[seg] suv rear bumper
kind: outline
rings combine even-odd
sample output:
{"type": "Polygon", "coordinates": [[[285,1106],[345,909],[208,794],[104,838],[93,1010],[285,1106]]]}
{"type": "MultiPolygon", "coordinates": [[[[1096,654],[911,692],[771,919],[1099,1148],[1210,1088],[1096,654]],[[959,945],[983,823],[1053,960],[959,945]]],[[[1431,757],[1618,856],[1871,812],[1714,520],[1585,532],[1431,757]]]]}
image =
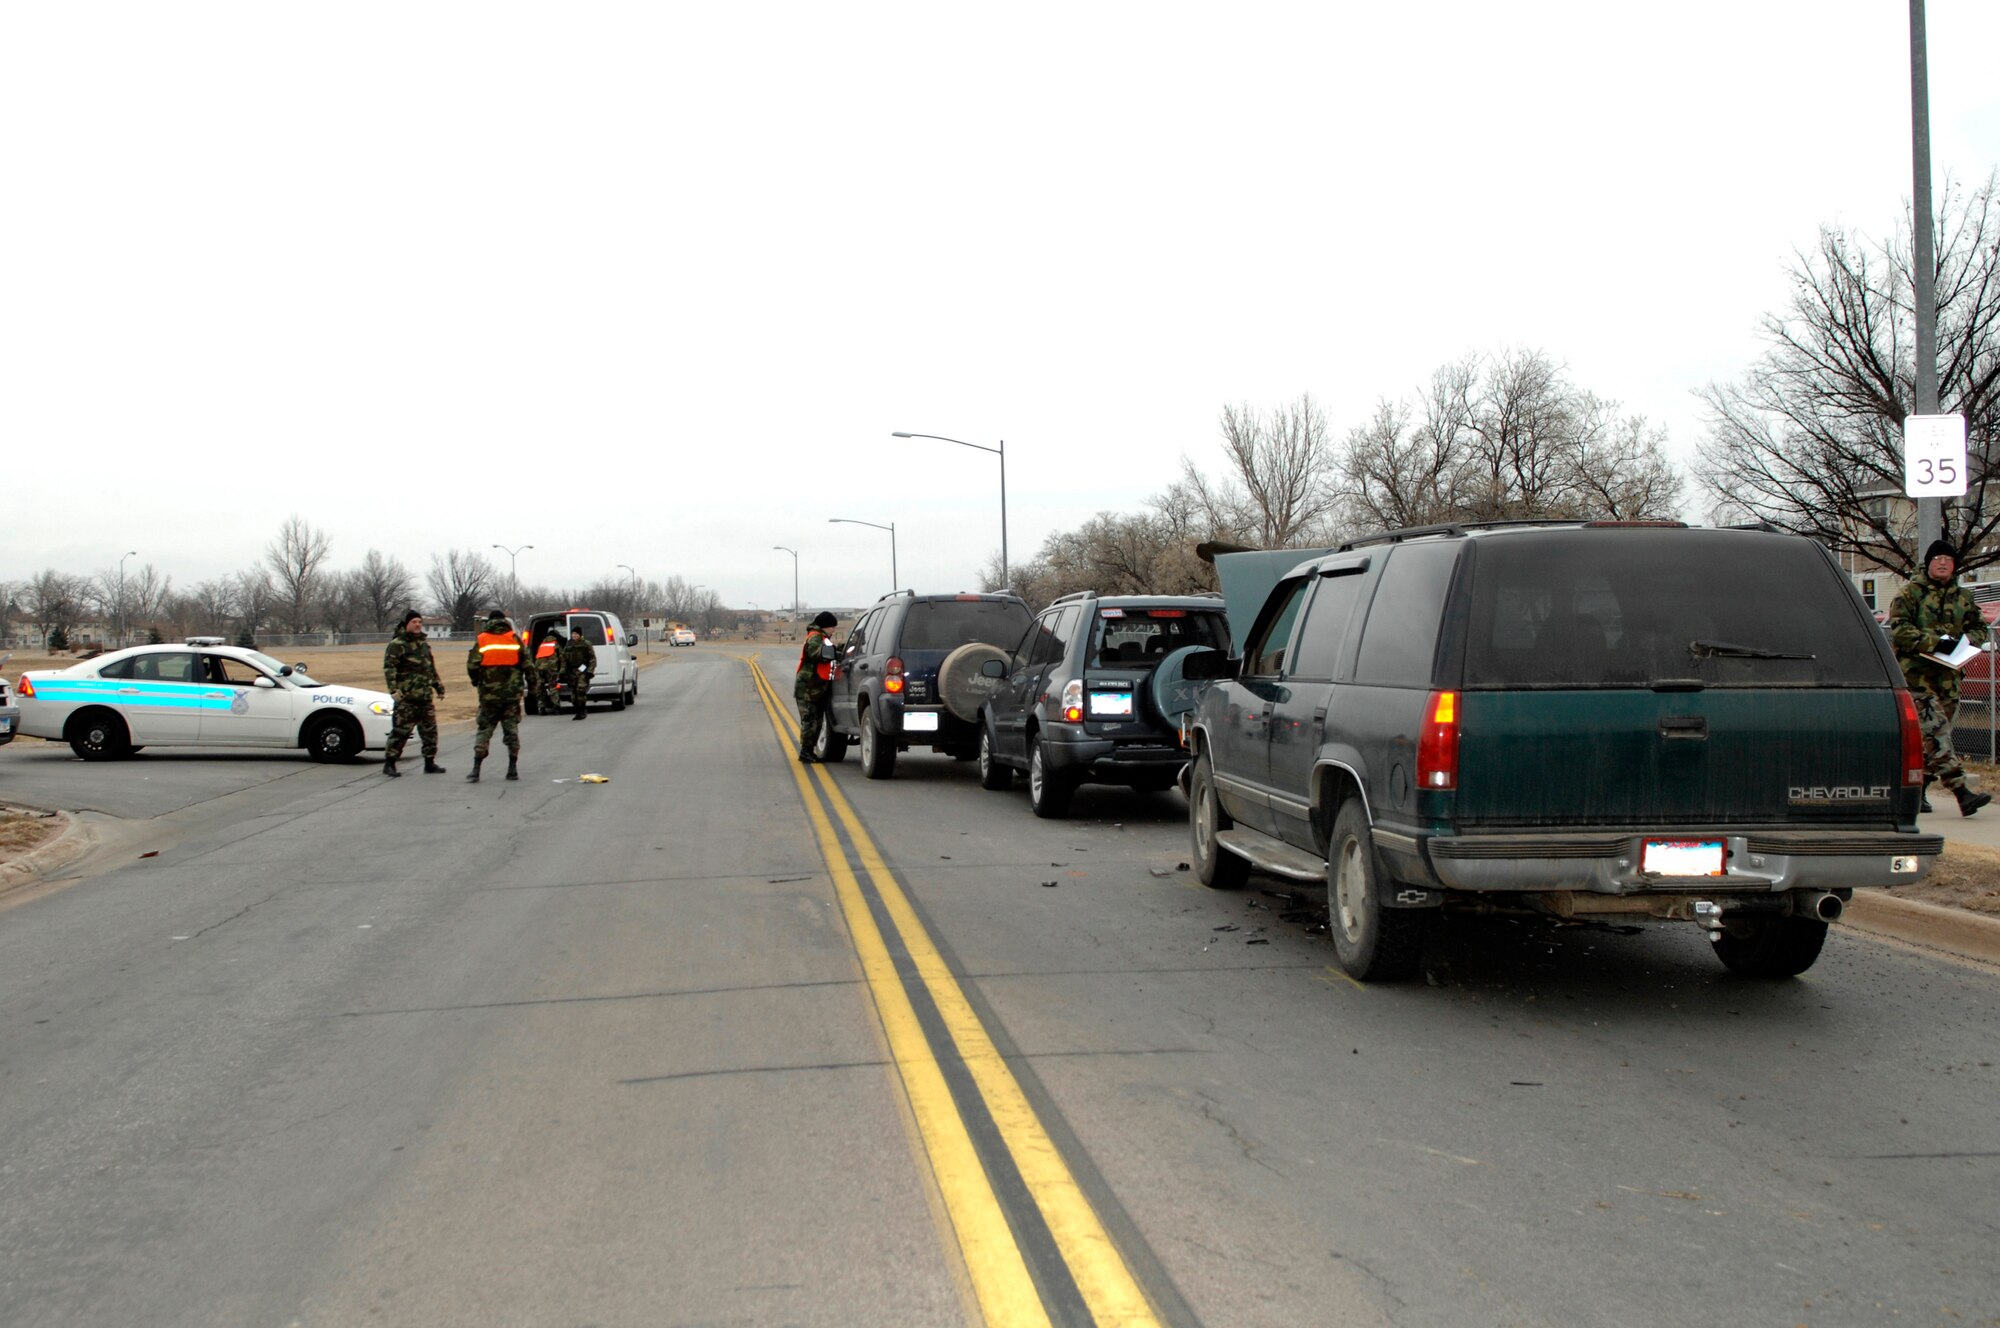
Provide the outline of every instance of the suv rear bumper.
{"type": "Polygon", "coordinates": [[[1052,725],[1044,730],[1046,759],[1051,770],[1072,772],[1082,779],[1095,782],[1117,783],[1148,775],[1175,775],[1191,758],[1175,741],[1155,738],[1133,739],[1090,738],[1061,726],[1052,725]]]}
{"type": "Polygon", "coordinates": [[[1425,855],[1438,880],[1449,888],[1468,891],[1537,893],[1563,890],[1612,895],[1698,891],[1777,892],[1802,889],[1829,891],[1904,884],[1922,879],[1944,844],[1940,836],[1888,831],[1706,831],[1677,829],[1638,833],[1435,836],[1424,841],[1425,855]],[[1643,872],[1639,868],[1643,843],[1649,839],[1720,840],[1726,845],[1725,870],[1721,876],[1682,876],[1643,872]]]}
{"type": "Polygon", "coordinates": [[[941,705],[923,703],[909,704],[900,697],[884,694],[868,708],[866,722],[873,722],[880,734],[895,740],[900,747],[931,747],[942,750],[977,746],[979,726],[960,719],[941,705]],[[935,716],[935,729],[911,727],[913,716],[918,724],[924,723],[923,716],[935,716]]]}

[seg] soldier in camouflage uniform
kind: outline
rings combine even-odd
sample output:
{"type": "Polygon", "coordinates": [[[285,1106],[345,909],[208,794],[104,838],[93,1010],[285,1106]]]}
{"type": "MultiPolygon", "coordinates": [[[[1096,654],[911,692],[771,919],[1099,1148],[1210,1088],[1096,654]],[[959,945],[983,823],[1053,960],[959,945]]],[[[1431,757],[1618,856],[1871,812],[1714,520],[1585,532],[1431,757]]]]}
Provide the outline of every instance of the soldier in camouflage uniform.
{"type": "Polygon", "coordinates": [[[438,737],[433,698],[444,695],[445,689],[437,670],[419,612],[413,608],[405,613],[402,623],[385,650],[384,667],[386,689],[395,700],[394,717],[387,743],[383,774],[389,777],[400,777],[396,764],[413,729],[418,733],[424,760],[424,774],[447,773],[436,761],[438,737]]]}
{"type": "Polygon", "coordinates": [[[552,627],[537,647],[531,678],[535,691],[537,713],[544,715],[554,714],[557,708],[557,685],[561,670],[560,651],[564,638],[561,630],[552,627]]]}
{"type": "Polygon", "coordinates": [[[559,670],[564,683],[568,685],[573,707],[573,720],[581,721],[586,717],[585,710],[590,684],[596,668],[595,648],[585,640],[581,631],[573,629],[568,639],[558,652],[559,670]]]}
{"type": "Polygon", "coordinates": [[[795,677],[794,694],[800,717],[799,762],[808,764],[817,762],[814,751],[825,716],[830,688],[830,671],[836,655],[836,648],[828,638],[828,632],[838,621],[831,612],[821,611],[811,622],[803,644],[795,677]]]}
{"type": "Polygon", "coordinates": [[[1924,573],[1906,584],[1896,597],[1887,622],[1895,652],[1915,702],[1922,732],[1926,779],[1952,790],[1963,816],[1970,816],[1993,799],[1991,794],[1970,790],[1952,745],[1951,726],[1959,702],[1960,671],[1923,657],[1928,654],[1949,652],[1962,640],[1982,645],[1990,632],[1973,596],[1955,581],[1956,553],[1944,540],[1937,540],[1926,551],[1924,573]]]}
{"type": "Polygon", "coordinates": [[[491,608],[467,659],[468,672],[479,694],[479,705],[473,767],[467,782],[479,782],[481,765],[489,752],[494,727],[500,727],[509,756],[507,780],[518,780],[519,724],[522,697],[526,687],[529,665],[527,652],[501,607],[491,608]]]}

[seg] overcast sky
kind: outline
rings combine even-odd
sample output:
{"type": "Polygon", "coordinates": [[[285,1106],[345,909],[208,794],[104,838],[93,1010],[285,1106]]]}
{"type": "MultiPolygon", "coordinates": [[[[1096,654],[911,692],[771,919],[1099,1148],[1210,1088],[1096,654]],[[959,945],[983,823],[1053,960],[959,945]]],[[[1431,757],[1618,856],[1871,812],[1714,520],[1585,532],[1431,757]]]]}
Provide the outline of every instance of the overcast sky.
{"type": "MultiPolygon", "coordinates": [[[[0,495],[0,579],[111,567],[128,548],[185,584],[247,566],[292,511],[329,530],[343,567],[376,546],[421,570],[433,549],[526,543],[521,580],[574,585],[630,566],[714,587],[732,605],[789,603],[796,546],[806,603],[861,604],[889,587],[888,536],[832,517],[896,524],[902,585],[967,589],[1000,542],[996,457],[891,431],[1005,444],[1013,559],[1098,510],[1133,510],[1172,480],[1183,454],[1214,467],[1219,407],[1316,394],[1341,433],[1463,352],[1534,346],[1565,362],[1576,382],[1665,424],[1682,458],[1700,437],[1694,390],[1751,362],[1758,316],[1784,300],[1784,262],[1828,221],[1889,234],[1911,191],[1907,6],[1899,0],[1229,5],[171,4],[14,4],[0,11],[0,495]]],[[[1934,174],[1977,183],[2000,161],[2000,3],[1930,0],[1934,174]]]]}

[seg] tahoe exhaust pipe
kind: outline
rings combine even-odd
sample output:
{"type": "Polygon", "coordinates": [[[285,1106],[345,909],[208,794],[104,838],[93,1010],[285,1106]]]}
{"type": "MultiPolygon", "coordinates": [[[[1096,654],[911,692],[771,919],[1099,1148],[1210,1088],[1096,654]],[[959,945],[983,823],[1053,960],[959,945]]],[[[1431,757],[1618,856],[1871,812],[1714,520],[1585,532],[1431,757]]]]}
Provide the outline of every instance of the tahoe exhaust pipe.
{"type": "Polygon", "coordinates": [[[1836,922],[1844,913],[1844,902],[1839,896],[1829,893],[1821,893],[1810,898],[1809,915],[1827,923],[1836,922]]]}

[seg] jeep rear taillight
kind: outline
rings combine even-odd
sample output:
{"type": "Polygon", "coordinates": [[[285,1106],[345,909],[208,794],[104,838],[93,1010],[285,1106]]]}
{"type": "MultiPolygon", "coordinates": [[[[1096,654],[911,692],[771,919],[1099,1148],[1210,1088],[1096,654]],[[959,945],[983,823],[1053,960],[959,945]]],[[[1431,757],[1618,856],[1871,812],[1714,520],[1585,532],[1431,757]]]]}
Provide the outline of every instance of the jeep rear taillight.
{"type": "Polygon", "coordinates": [[[890,657],[886,662],[884,674],[884,689],[891,694],[901,694],[905,687],[904,666],[899,657],[890,657]]]}
{"type": "Polygon", "coordinates": [[[1897,694],[1899,707],[1901,750],[1902,787],[1922,787],[1925,782],[1925,766],[1921,725],[1912,695],[1908,690],[1899,690],[1897,694]]]}
{"type": "Polygon", "coordinates": [[[1449,690],[1430,693],[1417,753],[1417,783],[1421,790],[1455,790],[1457,781],[1459,752],[1459,728],[1456,714],[1457,694],[1449,690]]]}

